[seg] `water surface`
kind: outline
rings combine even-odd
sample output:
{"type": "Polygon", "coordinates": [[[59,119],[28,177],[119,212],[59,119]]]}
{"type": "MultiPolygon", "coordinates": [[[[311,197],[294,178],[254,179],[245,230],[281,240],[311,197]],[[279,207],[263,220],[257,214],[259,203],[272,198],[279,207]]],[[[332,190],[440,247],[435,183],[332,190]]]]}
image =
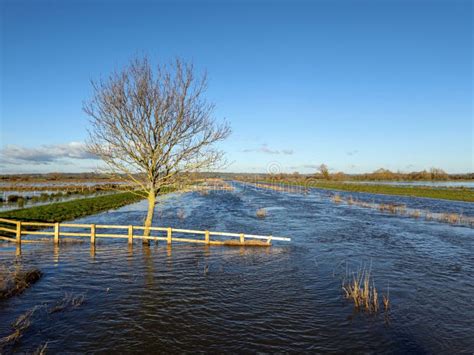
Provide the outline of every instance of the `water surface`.
{"type": "MultiPolygon", "coordinates": [[[[157,208],[155,225],[286,236],[293,238],[291,243],[278,243],[270,248],[206,247],[201,245],[175,244],[170,248],[164,243],[144,247],[137,242],[131,250],[123,240],[99,240],[94,251],[88,243],[77,245],[24,245],[17,262],[25,266],[38,266],[45,276],[22,295],[0,303],[0,337],[11,333],[10,323],[26,310],[39,305],[31,326],[17,345],[9,350],[30,352],[46,342],[51,352],[211,352],[277,352],[436,353],[472,353],[474,349],[474,231],[469,228],[419,220],[368,209],[330,202],[330,192],[314,189],[307,195],[248,188],[236,183],[236,190],[232,192],[174,194],[164,197],[157,208]],[[352,304],[343,298],[340,282],[348,270],[354,270],[362,264],[370,265],[380,293],[389,287],[392,306],[389,314],[368,315],[354,310],[352,304]],[[78,308],[50,314],[46,310],[66,292],[86,295],[86,302],[78,308]],[[256,218],[255,211],[265,207],[269,213],[265,220],[256,218]]],[[[141,224],[145,216],[146,204],[142,202],[76,221],[87,223],[141,224]]],[[[438,200],[357,194],[359,198],[405,200],[427,209],[455,209],[474,216],[474,204],[438,200]]],[[[7,262],[15,260],[15,246],[0,244],[0,260],[7,262]]]]}

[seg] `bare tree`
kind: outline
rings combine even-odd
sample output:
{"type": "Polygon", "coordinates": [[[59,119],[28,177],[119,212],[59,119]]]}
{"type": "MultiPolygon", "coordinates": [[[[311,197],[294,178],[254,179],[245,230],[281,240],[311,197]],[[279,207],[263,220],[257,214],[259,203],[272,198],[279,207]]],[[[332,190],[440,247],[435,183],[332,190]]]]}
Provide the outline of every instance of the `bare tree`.
{"type": "Polygon", "coordinates": [[[145,222],[145,235],[149,237],[157,195],[163,187],[174,183],[188,173],[214,167],[223,158],[223,152],[214,147],[216,143],[226,138],[230,133],[230,127],[224,122],[219,124],[213,117],[214,105],[206,100],[204,96],[207,86],[206,75],[196,75],[193,65],[177,59],[170,64],[152,67],[147,57],[134,60],[122,70],[111,74],[108,78],[92,82],[93,96],[89,101],[84,103],[83,111],[90,117],[91,127],[89,133],[88,150],[105,161],[106,171],[112,176],[132,184],[136,187],[135,192],[148,199],[148,210],[145,222]]]}
{"type": "Polygon", "coordinates": [[[330,178],[329,168],[325,164],[321,164],[318,168],[319,171],[323,178],[324,179],[329,180],[330,178]]]}

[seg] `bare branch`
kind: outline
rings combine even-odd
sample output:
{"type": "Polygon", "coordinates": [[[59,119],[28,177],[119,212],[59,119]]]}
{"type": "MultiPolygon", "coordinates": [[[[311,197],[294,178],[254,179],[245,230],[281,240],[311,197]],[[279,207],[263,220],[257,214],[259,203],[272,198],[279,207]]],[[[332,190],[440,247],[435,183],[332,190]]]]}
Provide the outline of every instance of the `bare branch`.
{"type": "Polygon", "coordinates": [[[218,123],[213,116],[214,105],[206,100],[204,96],[207,88],[207,75],[196,75],[193,65],[178,59],[167,65],[159,65],[153,68],[147,58],[134,60],[120,72],[114,72],[105,79],[92,82],[93,97],[82,107],[90,119],[91,127],[89,133],[88,150],[103,160],[108,170],[123,180],[135,186],[154,203],[154,199],[162,186],[172,184],[179,180],[185,173],[213,168],[223,158],[223,153],[215,148],[216,143],[226,138],[231,133],[228,124],[224,122],[218,123]]]}

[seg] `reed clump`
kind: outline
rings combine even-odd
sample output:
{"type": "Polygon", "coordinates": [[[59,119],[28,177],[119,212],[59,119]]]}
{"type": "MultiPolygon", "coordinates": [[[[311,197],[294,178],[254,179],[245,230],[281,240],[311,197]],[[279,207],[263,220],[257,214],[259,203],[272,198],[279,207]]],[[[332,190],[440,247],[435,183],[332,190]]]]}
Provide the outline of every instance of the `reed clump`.
{"type": "Polygon", "coordinates": [[[371,280],[371,276],[369,271],[363,270],[352,276],[352,280],[343,283],[342,289],[343,289],[346,298],[351,300],[354,302],[354,306],[358,309],[364,309],[368,312],[377,312],[379,308],[378,295],[375,286],[371,280]]]}
{"type": "Polygon", "coordinates": [[[267,213],[266,209],[262,208],[261,208],[256,211],[256,216],[261,219],[265,218],[267,217],[267,213]]]}
{"type": "Polygon", "coordinates": [[[3,264],[0,268],[0,300],[9,298],[22,293],[34,283],[38,281],[42,277],[42,273],[39,269],[33,268],[25,271],[12,267],[9,268],[3,264]]]}
{"type": "MultiPolygon", "coordinates": [[[[354,273],[350,279],[343,281],[342,288],[344,292],[345,298],[349,299],[354,303],[354,307],[358,310],[363,310],[368,313],[376,313],[380,310],[379,301],[379,295],[372,276],[370,270],[365,269],[361,269],[356,273],[354,273]]],[[[389,306],[389,296],[388,293],[382,296],[382,300],[385,310],[388,310],[389,306]]]]}

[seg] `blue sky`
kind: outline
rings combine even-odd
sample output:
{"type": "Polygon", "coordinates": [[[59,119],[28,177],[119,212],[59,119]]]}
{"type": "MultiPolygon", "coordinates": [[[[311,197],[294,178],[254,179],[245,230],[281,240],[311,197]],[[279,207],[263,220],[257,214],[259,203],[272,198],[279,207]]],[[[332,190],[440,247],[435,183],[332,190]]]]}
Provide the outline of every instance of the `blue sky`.
{"type": "Polygon", "coordinates": [[[472,2],[456,0],[436,1],[381,0],[365,1],[174,1],[9,1],[1,0],[1,171],[7,172],[83,171],[92,169],[98,163],[80,149],[87,136],[87,120],[81,105],[91,94],[90,81],[121,67],[135,55],[146,54],[156,61],[166,62],[177,56],[193,61],[198,69],[207,70],[211,79],[207,97],[216,103],[216,118],[227,118],[233,129],[233,135],[221,145],[231,163],[227,171],[265,172],[269,170],[311,172],[324,161],[331,169],[355,173],[375,170],[380,167],[405,171],[427,169],[434,166],[453,172],[474,172],[473,123],[472,2]]]}

